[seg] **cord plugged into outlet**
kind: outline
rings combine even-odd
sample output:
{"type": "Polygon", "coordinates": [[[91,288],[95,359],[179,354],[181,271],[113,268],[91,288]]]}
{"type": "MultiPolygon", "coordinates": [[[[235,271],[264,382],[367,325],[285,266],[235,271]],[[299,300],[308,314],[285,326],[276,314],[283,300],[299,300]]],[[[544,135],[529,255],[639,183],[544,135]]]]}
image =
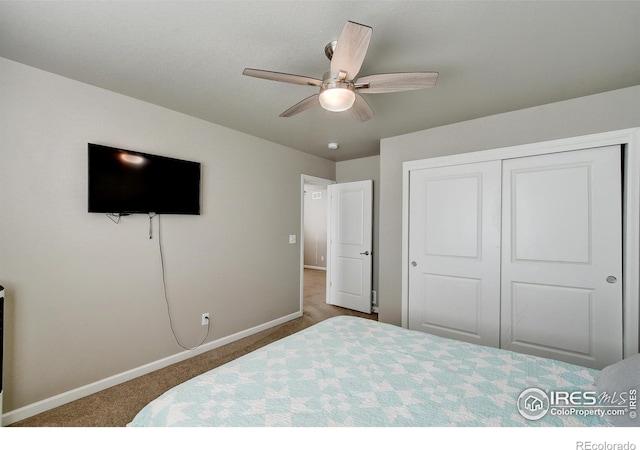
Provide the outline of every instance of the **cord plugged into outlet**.
{"type": "Polygon", "coordinates": [[[163,295],[167,310],[167,314],[169,321],[169,326],[177,344],[182,348],[186,350],[194,350],[201,346],[207,339],[209,337],[210,329],[209,313],[204,313],[202,316],[202,326],[207,326],[207,330],[206,334],[200,343],[193,347],[188,347],[181,343],[174,328],[169,299],[167,293],[167,286],[165,272],[165,268],[164,255],[162,241],[162,223],[160,214],[152,215],[150,215],[150,223],[154,217],[157,217],[157,238],[160,260],[163,295]]]}

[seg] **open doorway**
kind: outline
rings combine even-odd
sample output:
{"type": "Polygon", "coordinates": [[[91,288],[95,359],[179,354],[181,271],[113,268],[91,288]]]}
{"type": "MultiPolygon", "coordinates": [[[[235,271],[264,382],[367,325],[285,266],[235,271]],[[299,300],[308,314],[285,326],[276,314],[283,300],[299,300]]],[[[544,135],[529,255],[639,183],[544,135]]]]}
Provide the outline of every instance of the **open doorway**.
{"type": "Polygon", "coordinates": [[[303,263],[305,269],[317,270],[326,272],[327,266],[327,238],[328,234],[327,221],[327,209],[328,205],[327,196],[327,186],[307,183],[304,187],[304,232],[303,263]]]}
{"type": "Polygon", "coordinates": [[[336,181],[306,175],[302,175],[301,188],[300,273],[300,311],[303,311],[305,294],[305,286],[313,290],[308,294],[317,299],[321,297],[326,303],[326,276],[330,262],[327,256],[328,251],[327,244],[329,217],[327,187],[336,181]],[[308,276],[305,284],[305,272],[308,276]]]}

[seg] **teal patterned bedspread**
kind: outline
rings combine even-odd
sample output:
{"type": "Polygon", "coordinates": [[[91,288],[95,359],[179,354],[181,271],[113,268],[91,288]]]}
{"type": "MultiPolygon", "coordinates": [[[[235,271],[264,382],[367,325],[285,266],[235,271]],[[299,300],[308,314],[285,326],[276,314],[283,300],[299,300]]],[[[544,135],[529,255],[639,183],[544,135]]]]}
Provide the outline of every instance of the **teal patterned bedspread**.
{"type": "Polygon", "coordinates": [[[447,339],[378,322],[349,316],[339,316],[327,320],[264,347],[192,379],[168,391],[142,409],[128,426],[139,426],[320,427],[343,426],[366,427],[483,426],[607,426],[606,419],[595,416],[560,416],[548,414],[540,420],[526,420],[516,409],[518,395],[527,388],[535,387],[543,390],[595,390],[593,379],[598,371],[565,363],[447,339]]]}

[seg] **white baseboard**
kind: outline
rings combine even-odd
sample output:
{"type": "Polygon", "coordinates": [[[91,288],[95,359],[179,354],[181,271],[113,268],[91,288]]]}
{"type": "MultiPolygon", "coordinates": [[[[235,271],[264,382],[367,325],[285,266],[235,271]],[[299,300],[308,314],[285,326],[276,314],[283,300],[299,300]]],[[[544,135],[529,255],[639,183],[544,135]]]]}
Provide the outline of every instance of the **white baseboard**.
{"type": "Polygon", "coordinates": [[[3,414],[0,420],[1,425],[9,425],[70,402],[155,371],[230,343],[303,316],[301,311],[283,317],[205,344],[196,349],[179,353],[95,382],[54,396],[3,414]]]}
{"type": "Polygon", "coordinates": [[[325,271],[328,269],[325,267],[318,266],[304,265],[305,270],[306,269],[309,269],[325,271]]]}

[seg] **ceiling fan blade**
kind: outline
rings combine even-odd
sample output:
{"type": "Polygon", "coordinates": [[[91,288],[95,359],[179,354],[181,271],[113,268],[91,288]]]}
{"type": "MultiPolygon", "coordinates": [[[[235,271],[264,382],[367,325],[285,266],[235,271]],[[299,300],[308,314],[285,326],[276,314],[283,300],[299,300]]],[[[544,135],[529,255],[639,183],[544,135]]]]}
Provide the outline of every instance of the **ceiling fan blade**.
{"type": "Polygon", "coordinates": [[[432,87],[437,83],[438,72],[418,72],[416,73],[400,73],[378,74],[363,77],[359,78],[355,84],[359,92],[364,93],[384,93],[397,92],[427,88],[432,87]]]}
{"type": "Polygon", "coordinates": [[[294,84],[316,86],[318,87],[322,85],[322,80],[317,79],[305,76],[283,73],[269,71],[257,69],[245,68],[243,72],[243,75],[259,78],[275,81],[294,84]]]}
{"type": "Polygon", "coordinates": [[[299,113],[312,107],[320,104],[318,100],[319,94],[315,94],[299,102],[287,110],[280,114],[280,117],[289,117],[299,113]]]}
{"type": "Polygon", "coordinates": [[[367,26],[348,21],[344,27],[337,41],[336,46],[331,59],[331,75],[336,78],[340,72],[345,72],[347,81],[354,80],[359,72],[365,57],[368,48],[372,33],[372,28],[367,26]]]}
{"type": "Polygon", "coordinates": [[[369,105],[363,97],[356,92],[356,99],[351,109],[352,112],[357,119],[362,122],[372,119],[374,115],[373,111],[369,105]]]}

